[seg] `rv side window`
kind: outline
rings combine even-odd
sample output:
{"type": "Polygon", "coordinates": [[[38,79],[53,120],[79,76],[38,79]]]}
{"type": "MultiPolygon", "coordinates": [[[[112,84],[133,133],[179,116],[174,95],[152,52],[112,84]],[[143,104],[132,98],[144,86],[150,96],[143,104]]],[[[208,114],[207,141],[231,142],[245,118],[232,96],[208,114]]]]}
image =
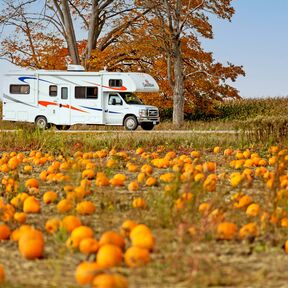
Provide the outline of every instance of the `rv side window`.
{"type": "Polygon", "coordinates": [[[94,99],[97,99],[98,97],[98,88],[96,87],[87,87],[87,98],[92,99],[90,98],[94,99]]]}
{"type": "Polygon", "coordinates": [[[10,85],[10,94],[30,94],[30,86],[28,85],[10,85]]]}
{"type": "Polygon", "coordinates": [[[50,85],[49,88],[49,96],[53,97],[57,96],[57,86],[55,85],[50,85]]]}
{"type": "Polygon", "coordinates": [[[61,90],[61,99],[65,99],[64,100],[68,99],[68,88],[66,87],[62,87],[61,90]]]}
{"type": "Polygon", "coordinates": [[[86,96],[85,90],[86,92],[86,87],[75,87],[75,98],[78,99],[84,99],[86,98],[85,94],[86,96]]]}
{"type": "Polygon", "coordinates": [[[120,79],[110,79],[109,82],[109,86],[112,87],[122,87],[122,80],[120,79]]]}
{"type": "Polygon", "coordinates": [[[97,99],[98,97],[98,88],[96,87],[75,87],[75,98],[78,99],[97,99]]]}
{"type": "Polygon", "coordinates": [[[110,94],[109,96],[108,105],[122,105],[123,103],[120,97],[116,94],[110,94]]]}

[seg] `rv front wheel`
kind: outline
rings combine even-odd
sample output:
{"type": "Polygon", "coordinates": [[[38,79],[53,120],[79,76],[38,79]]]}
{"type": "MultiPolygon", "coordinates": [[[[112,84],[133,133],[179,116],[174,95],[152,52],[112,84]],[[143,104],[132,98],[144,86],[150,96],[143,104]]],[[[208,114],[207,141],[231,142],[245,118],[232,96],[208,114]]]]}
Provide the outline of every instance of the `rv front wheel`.
{"type": "Polygon", "coordinates": [[[136,130],[138,126],[138,122],[136,118],[137,117],[130,115],[132,116],[127,116],[124,121],[124,126],[126,130],[136,130]]]}
{"type": "Polygon", "coordinates": [[[151,122],[145,122],[141,123],[141,128],[144,130],[152,130],[154,128],[154,124],[151,122]]]}
{"type": "Polygon", "coordinates": [[[36,128],[41,129],[39,130],[44,130],[48,128],[48,123],[46,117],[42,116],[40,116],[36,118],[35,123],[36,128]]]}
{"type": "Polygon", "coordinates": [[[70,125],[56,125],[56,128],[59,130],[69,130],[70,129],[70,125]]]}

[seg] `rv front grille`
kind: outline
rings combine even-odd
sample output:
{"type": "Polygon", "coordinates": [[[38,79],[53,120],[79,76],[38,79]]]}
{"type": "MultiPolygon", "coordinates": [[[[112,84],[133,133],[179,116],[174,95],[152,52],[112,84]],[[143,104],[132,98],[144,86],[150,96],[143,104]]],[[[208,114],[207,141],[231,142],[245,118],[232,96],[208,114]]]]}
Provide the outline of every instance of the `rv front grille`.
{"type": "Polygon", "coordinates": [[[148,113],[149,117],[158,117],[158,110],[154,109],[150,109],[152,110],[149,109],[149,114],[148,113]]]}

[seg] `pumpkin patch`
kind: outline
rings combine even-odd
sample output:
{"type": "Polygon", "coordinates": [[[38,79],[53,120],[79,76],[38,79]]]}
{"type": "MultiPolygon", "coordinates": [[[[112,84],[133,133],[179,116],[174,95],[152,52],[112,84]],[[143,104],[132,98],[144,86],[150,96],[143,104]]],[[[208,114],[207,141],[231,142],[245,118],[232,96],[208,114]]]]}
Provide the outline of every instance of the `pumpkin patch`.
{"type": "MultiPolygon", "coordinates": [[[[210,149],[188,148],[173,151],[160,146],[153,149],[139,147],[128,150],[113,148],[94,151],[77,151],[70,154],[39,151],[0,154],[1,171],[0,226],[0,283],[7,280],[13,282],[10,266],[3,259],[6,250],[17,258],[20,266],[19,270],[24,269],[23,283],[28,280],[29,271],[25,270],[26,265],[45,271],[50,275],[58,272],[55,284],[64,283],[62,287],[87,285],[87,287],[128,287],[129,283],[136,283],[134,287],[149,287],[149,281],[156,287],[170,287],[169,277],[176,271],[184,279],[191,279],[187,276],[193,270],[195,283],[200,279],[208,260],[220,265],[217,269],[222,273],[220,262],[224,259],[229,262],[228,255],[251,253],[256,257],[271,250],[286,261],[287,255],[288,216],[286,206],[288,199],[288,150],[274,146],[258,152],[255,148],[235,149],[216,146],[210,149]],[[146,276],[158,272],[166,285],[159,280],[146,276]]],[[[208,278],[210,284],[215,280],[208,278]]]]}

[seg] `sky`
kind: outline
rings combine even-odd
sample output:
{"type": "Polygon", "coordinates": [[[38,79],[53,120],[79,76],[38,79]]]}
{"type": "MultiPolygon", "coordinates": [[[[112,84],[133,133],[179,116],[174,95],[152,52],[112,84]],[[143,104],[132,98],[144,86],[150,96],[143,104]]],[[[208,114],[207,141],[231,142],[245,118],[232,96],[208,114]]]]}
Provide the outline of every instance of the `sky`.
{"type": "MultiPolygon", "coordinates": [[[[245,77],[239,77],[232,85],[240,91],[240,95],[244,98],[275,97],[288,96],[288,35],[287,31],[288,27],[288,0],[234,0],[233,5],[236,11],[231,22],[213,17],[211,17],[211,22],[213,26],[214,36],[214,40],[203,40],[202,43],[206,50],[213,52],[215,60],[225,64],[227,61],[237,65],[243,65],[246,75],[245,77]]],[[[0,59],[0,73],[11,69],[13,66],[6,61],[0,59]]]]}
{"type": "Polygon", "coordinates": [[[225,63],[230,62],[237,65],[243,65],[244,69],[246,73],[246,77],[241,77],[232,85],[240,91],[240,95],[245,98],[288,96],[288,35],[287,31],[288,27],[288,0],[235,0],[233,5],[236,11],[232,19],[231,23],[223,20],[213,19],[214,40],[204,41],[203,45],[208,50],[214,52],[214,56],[215,60],[225,63]]]}

